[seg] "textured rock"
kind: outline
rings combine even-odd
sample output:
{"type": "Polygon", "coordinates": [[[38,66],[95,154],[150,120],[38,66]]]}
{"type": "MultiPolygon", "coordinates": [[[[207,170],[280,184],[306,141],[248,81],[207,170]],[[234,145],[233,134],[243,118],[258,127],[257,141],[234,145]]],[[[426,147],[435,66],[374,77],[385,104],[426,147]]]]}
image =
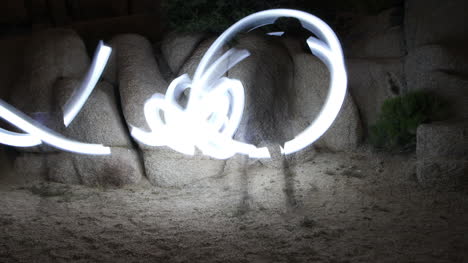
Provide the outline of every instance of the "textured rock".
{"type": "Polygon", "coordinates": [[[155,92],[164,93],[168,86],[166,82],[162,77],[160,73],[149,41],[143,37],[138,35],[119,35],[110,41],[111,46],[115,49],[118,64],[118,81],[122,108],[125,119],[128,125],[143,128],[147,128],[147,124],[144,115],[144,104],[155,92]]]}
{"type": "Polygon", "coordinates": [[[292,98],[289,93],[289,87],[293,87],[293,62],[288,54],[287,49],[274,37],[267,37],[255,35],[248,36],[239,38],[235,48],[248,50],[251,55],[228,72],[228,78],[237,79],[243,83],[245,94],[245,104],[243,116],[237,132],[236,131],[235,138],[240,141],[251,143],[257,146],[279,145],[287,141],[292,138],[292,129],[289,123],[290,115],[289,105],[292,98]]]}
{"type": "Polygon", "coordinates": [[[409,53],[405,60],[405,72],[407,76],[408,87],[412,90],[423,88],[420,83],[426,78],[428,74],[431,74],[436,71],[448,72],[468,75],[468,66],[466,62],[468,58],[468,50],[463,44],[462,46],[456,45],[426,45],[418,48],[409,53]]]}
{"type": "Polygon", "coordinates": [[[33,183],[39,181],[43,181],[47,176],[48,169],[46,156],[44,154],[34,153],[19,153],[14,160],[13,165],[14,174],[26,183],[33,183]]]}
{"type": "MultiPolygon", "coordinates": [[[[294,74],[295,78],[293,110],[294,108],[294,120],[295,134],[305,129],[314,120],[321,109],[328,92],[329,86],[329,72],[327,68],[319,59],[308,53],[300,52],[296,52],[293,56],[295,70],[294,74]]],[[[346,151],[355,149],[362,137],[362,127],[357,108],[352,98],[348,92],[340,112],[337,118],[330,128],[315,144],[315,146],[329,149],[335,151],[346,151]]]]}
{"type": "Polygon", "coordinates": [[[114,187],[120,187],[137,183],[140,181],[143,172],[140,164],[138,155],[136,151],[124,148],[113,147],[111,150],[112,154],[103,156],[84,155],[80,155],[62,152],[57,154],[51,154],[47,156],[48,175],[48,179],[52,181],[69,184],[81,184],[89,186],[114,187]]]}
{"type": "Polygon", "coordinates": [[[219,175],[223,172],[225,161],[213,159],[202,155],[199,153],[193,156],[188,156],[174,151],[166,147],[155,147],[152,151],[143,151],[144,159],[144,163],[147,177],[152,184],[164,187],[180,187],[202,179],[219,175]]]}
{"type": "Polygon", "coordinates": [[[434,158],[438,157],[458,159],[468,158],[468,123],[464,122],[449,123],[447,122],[436,122],[438,123],[424,124],[419,126],[417,132],[417,153],[418,159],[423,158],[434,158]]]}
{"type": "Polygon", "coordinates": [[[204,34],[198,33],[169,33],[163,40],[161,44],[161,51],[171,70],[173,74],[185,73],[180,71],[181,68],[189,58],[205,36],[204,34]]]}
{"type": "MultiPolygon", "coordinates": [[[[121,118],[117,104],[117,100],[114,93],[114,88],[109,84],[105,82],[99,82],[96,86],[93,92],[86,102],[84,106],[73,122],[68,127],[63,129],[62,134],[67,137],[80,141],[91,143],[96,143],[114,147],[132,147],[127,128],[121,118]]],[[[58,99],[57,105],[64,105],[74,91],[78,89],[80,82],[72,79],[62,79],[55,84],[56,90],[56,95],[58,99]]]]}
{"type": "Polygon", "coordinates": [[[402,61],[398,59],[394,60],[375,60],[352,59],[347,60],[348,80],[348,88],[359,110],[360,117],[365,128],[372,124],[376,121],[382,105],[386,99],[402,94],[406,89],[403,72],[403,65],[402,61]]]}
{"type": "MultiPolygon", "coordinates": [[[[13,86],[9,102],[20,110],[29,115],[34,119],[53,130],[61,130],[63,126],[62,114],[55,103],[56,96],[54,86],[57,79],[64,77],[80,79],[86,71],[89,64],[89,60],[83,43],[77,34],[70,30],[57,29],[37,33],[31,37],[30,43],[25,48],[23,71],[13,86]]],[[[19,151],[40,152],[46,152],[57,151],[56,149],[43,145],[38,147],[22,148],[19,151]]]]}
{"type": "Polygon", "coordinates": [[[461,188],[468,185],[468,123],[466,120],[461,122],[440,122],[428,124],[424,124],[418,127],[417,134],[417,176],[418,180],[423,186],[439,188],[461,188]]]}
{"type": "Polygon", "coordinates": [[[404,34],[402,24],[403,16],[402,11],[398,8],[392,8],[374,16],[366,16],[360,19],[358,23],[351,28],[343,40],[343,46],[345,55],[349,58],[393,58],[405,56],[404,34]]]}
{"type": "Polygon", "coordinates": [[[468,58],[468,51],[465,47],[457,45],[426,45],[412,51],[407,57],[405,63],[405,69],[407,85],[409,90],[413,90],[426,89],[430,90],[443,99],[447,101],[451,109],[451,119],[463,119],[468,117],[468,67],[465,62],[468,58]]]}
{"type": "Polygon", "coordinates": [[[405,37],[408,49],[410,50],[426,44],[439,43],[456,43],[462,41],[467,41],[468,37],[466,33],[468,30],[468,24],[466,21],[466,10],[468,10],[468,2],[464,0],[438,1],[437,0],[409,0],[405,2],[405,37]]]}
{"type": "Polygon", "coordinates": [[[80,79],[88,69],[89,63],[89,58],[86,52],[85,46],[79,36],[71,30],[57,29],[39,32],[32,36],[30,45],[26,48],[27,52],[24,58],[26,67],[24,70],[22,79],[17,83],[12,94],[11,101],[14,106],[27,113],[38,112],[50,112],[54,110],[52,101],[54,97],[53,90],[53,86],[56,80],[61,77],[75,78],[80,79]]]}

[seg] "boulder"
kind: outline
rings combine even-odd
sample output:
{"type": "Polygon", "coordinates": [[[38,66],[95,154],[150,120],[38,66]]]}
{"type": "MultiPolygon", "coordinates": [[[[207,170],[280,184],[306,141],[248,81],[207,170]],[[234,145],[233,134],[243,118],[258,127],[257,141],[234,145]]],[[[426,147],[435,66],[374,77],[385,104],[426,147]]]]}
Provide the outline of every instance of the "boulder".
{"type": "Polygon", "coordinates": [[[407,85],[409,90],[416,90],[425,89],[430,90],[447,102],[450,107],[451,113],[450,115],[451,119],[463,119],[468,117],[468,68],[465,62],[468,57],[468,50],[464,47],[457,45],[426,45],[412,51],[407,57],[405,63],[405,69],[407,85]]]}
{"type": "Polygon", "coordinates": [[[409,89],[411,90],[422,89],[421,84],[427,77],[427,75],[437,71],[468,75],[468,67],[466,61],[468,58],[468,49],[463,45],[444,45],[432,44],[430,45],[425,45],[411,51],[405,59],[405,72],[409,89]]]}
{"type": "Polygon", "coordinates": [[[345,55],[349,58],[396,58],[404,56],[406,52],[404,42],[404,35],[402,23],[403,21],[403,16],[401,8],[391,8],[377,15],[371,16],[364,16],[354,25],[350,29],[344,37],[342,42],[345,55]]]}
{"type": "Polygon", "coordinates": [[[382,105],[385,100],[402,94],[406,89],[404,78],[403,62],[399,59],[385,59],[380,60],[364,59],[350,59],[346,61],[348,76],[348,89],[357,105],[362,123],[365,130],[377,120],[382,105]]]}
{"type": "Polygon", "coordinates": [[[181,68],[192,54],[196,48],[198,46],[205,36],[205,34],[199,33],[174,33],[169,34],[165,36],[161,44],[161,51],[163,56],[167,62],[169,67],[173,74],[184,73],[179,71],[181,68]]]}
{"type": "Polygon", "coordinates": [[[169,148],[165,147],[156,147],[152,150],[143,151],[144,164],[147,177],[152,184],[164,187],[180,187],[200,180],[206,178],[221,175],[224,169],[225,161],[211,158],[198,153],[193,156],[190,156],[176,152],[169,148]]]}
{"type": "Polygon", "coordinates": [[[25,67],[21,80],[18,81],[12,93],[11,101],[14,106],[26,113],[41,112],[53,112],[53,105],[54,91],[53,86],[57,79],[63,77],[81,79],[88,69],[90,62],[86,49],[80,37],[74,31],[62,29],[55,29],[41,32],[33,35],[28,46],[24,57],[25,67]]]}
{"type": "MultiPolygon", "coordinates": [[[[155,92],[164,93],[168,86],[167,82],[163,78],[160,73],[153,52],[150,42],[142,36],[129,34],[127,35],[120,35],[113,38],[110,42],[111,47],[113,47],[117,61],[117,71],[121,104],[125,120],[128,126],[132,126],[149,129],[148,128],[144,114],[144,104],[155,92]]],[[[140,144],[140,147],[145,148],[146,146],[140,144]]]]}
{"type": "Polygon", "coordinates": [[[250,143],[261,147],[275,145],[280,145],[293,138],[293,132],[290,123],[290,105],[293,98],[290,92],[293,85],[293,62],[286,49],[276,37],[268,37],[261,35],[255,35],[253,34],[238,38],[234,47],[238,49],[247,49],[251,54],[246,59],[237,65],[228,72],[228,77],[234,79],[240,80],[244,86],[245,98],[245,103],[243,117],[234,138],[240,141],[250,143]]]}
{"type": "MultiPolygon", "coordinates": [[[[49,30],[34,34],[30,39],[30,43],[25,46],[24,55],[23,70],[12,86],[11,97],[8,101],[18,109],[49,128],[58,131],[63,129],[63,114],[55,102],[56,96],[54,86],[55,82],[60,78],[68,78],[81,79],[87,70],[89,65],[89,58],[83,43],[79,36],[71,30],[57,29],[55,30],[49,30]]],[[[20,148],[19,151],[40,152],[46,152],[57,151],[56,149],[44,145],[36,147],[20,148]]]]}
{"type": "Polygon", "coordinates": [[[54,154],[49,154],[46,156],[48,169],[47,176],[50,181],[69,184],[80,184],[88,186],[113,187],[121,187],[138,183],[143,173],[139,157],[136,151],[131,149],[126,148],[112,147],[111,150],[112,154],[103,156],[85,155],[81,155],[63,152],[54,154]]]}
{"type": "MultiPolygon", "coordinates": [[[[294,99],[292,103],[295,135],[309,126],[312,121],[316,118],[322,107],[325,99],[328,93],[330,79],[327,67],[317,58],[310,53],[300,50],[296,50],[292,55],[294,63],[294,99]]],[[[358,111],[353,99],[348,92],[340,112],[330,129],[313,145],[335,151],[345,151],[354,150],[360,141],[362,136],[362,127],[358,111]]]]}
{"type": "Polygon", "coordinates": [[[420,184],[426,187],[449,189],[459,189],[468,186],[468,122],[465,120],[458,122],[440,122],[420,125],[417,131],[417,177],[420,184]]]}
{"type": "Polygon", "coordinates": [[[143,14],[139,15],[129,15],[82,21],[76,22],[68,26],[77,32],[86,40],[85,44],[89,50],[94,49],[99,41],[105,39],[111,39],[115,36],[123,34],[129,34],[129,33],[141,35],[153,41],[158,41],[162,33],[162,29],[163,29],[160,17],[152,14],[143,14]]]}
{"type": "Polygon", "coordinates": [[[468,10],[468,2],[464,0],[438,1],[437,0],[409,0],[405,2],[405,23],[404,21],[406,43],[409,51],[426,44],[441,43],[449,43],[466,42],[468,39],[466,32],[468,31],[468,24],[466,21],[466,10],[468,10]]]}
{"type": "MultiPolygon", "coordinates": [[[[128,130],[121,117],[117,103],[117,99],[114,93],[114,87],[105,82],[99,82],[96,86],[93,92],[80,112],[70,125],[60,132],[65,136],[82,142],[102,144],[107,146],[118,147],[124,147],[131,148],[132,144],[128,134],[128,130]]],[[[74,91],[78,89],[80,82],[72,79],[62,79],[57,82],[55,86],[56,87],[57,105],[64,105],[74,91]]]]}

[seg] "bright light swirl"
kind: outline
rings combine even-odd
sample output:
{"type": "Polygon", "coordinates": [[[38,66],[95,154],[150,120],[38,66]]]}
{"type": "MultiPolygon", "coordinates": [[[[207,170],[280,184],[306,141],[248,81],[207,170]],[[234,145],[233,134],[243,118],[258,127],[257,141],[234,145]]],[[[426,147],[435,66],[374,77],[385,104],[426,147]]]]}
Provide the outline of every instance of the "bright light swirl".
{"type": "MultiPolygon", "coordinates": [[[[13,132],[0,128],[0,143],[12,146],[21,147],[31,147],[39,145],[43,142],[60,149],[67,151],[84,154],[95,154],[97,155],[110,154],[110,148],[97,144],[90,144],[82,143],[67,139],[38,123],[12,106],[0,99],[0,117],[27,133],[21,133],[13,132]]],[[[98,46],[91,67],[78,90],[74,92],[72,96],[66,104],[64,108],[64,123],[67,127],[75,118],[84,105],[87,99],[91,93],[100,77],[104,69],[111,52],[111,48],[104,45],[101,40],[98,46]]]]}
{"type": "Polygon", "coordinates": [[[95,53],[92,64],[78,90],[74,92],[71,98],[67,102],[64,106],[64,123],[67,128],[71,122],[72,122],[81,110],[90,95],[95,87],[106,65],[111,53],[112,49],[109,47],[104,45],[102,41],[100,41],[96,50],[95,53]]]}
{"type": "MultiPolygon", "coordinates": [[[[282,9],[276,9],[255,13],[239,21],[224,32],[212,45],[205,54],[196,71],[192,82],[186,74],[177,78],[170,85],[165,95],[156,94],[145,103],[145,116],[151,131],[149,132],[133,127],[131,132],[133,137],[142,143],[154,146],[167,146],[182,153],[193,155],[197,146],[204,154],[217,158],[224,159],[232,156],[237,153],[246,154],[253,158],[270,158],[267,147],[258,148],[253,145],[240,142],[232,139],[241,119],[244,105],[244,93],[242,84],[238,81],[222,77],[228,70],[247,57],[249,53],[244,50],[231,49],[218,59],[224,45],[240,32],[249,31],[265,25],[272,24],[280,17],[291,17],[299,19],[303,27],[307,29],[319,38],[311,37],[306,41],[313,53],[328,66],[331,74],[330,90],[323,108],[318,116],[311,125],[292,140],[285,143],[282,154],[290,154],[298,151],[311,144],[324,134],[334,121],[342,105],[346,94],[347,78],[341,46],[334,32],[328,25],[318,18],[310,14],[296,10],[282,9]],[[190,94],[186,108],[178,104],[178,98],[190,87],[190,94]]],[[[281,35],[279,31],[271,35],[281,35]]]]}

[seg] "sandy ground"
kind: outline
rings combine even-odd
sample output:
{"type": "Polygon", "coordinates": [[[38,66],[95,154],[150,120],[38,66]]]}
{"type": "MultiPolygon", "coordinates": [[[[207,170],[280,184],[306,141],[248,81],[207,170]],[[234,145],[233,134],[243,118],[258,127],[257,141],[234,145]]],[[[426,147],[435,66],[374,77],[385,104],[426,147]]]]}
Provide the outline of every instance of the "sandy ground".
{"type": "Polygon", "coordinates": [[[18,178],[4,170],[0,183],[0,262],[266,262],[468,262],[468,194],[463,192],[440,192],[422,189],[415,180],[414,155],[390,156],[363,152],[349,154],[321,153],[308,163],[294,167],[274,169],[257,166],[197,182],[182,189],[161,189],[145,183],[125,189],[100,189],[43,182],[36,178],[18,178]]]}

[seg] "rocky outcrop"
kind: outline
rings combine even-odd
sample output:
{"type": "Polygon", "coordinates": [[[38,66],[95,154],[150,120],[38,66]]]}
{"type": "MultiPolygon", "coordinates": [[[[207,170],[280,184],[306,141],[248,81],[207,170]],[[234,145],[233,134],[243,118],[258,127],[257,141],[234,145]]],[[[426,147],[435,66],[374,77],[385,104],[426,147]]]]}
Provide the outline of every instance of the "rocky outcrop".
{"type": "Polygon", "coordinates": [[[349,91],[352,95],[358,108],[361,120],[366,131],[369,126],[375,123],[385,100],[402,94],[405,88],[403,62],[399,59],[382,59],[378,60],[366,59],[347,59],[348,79],[348,83],[349,91]]]}
{"type": "Polygon", "coordinates": [[[405,21],[404,25],[405,37],[408,49],[410,51],[424,45],[439,43],[449,43],[466,42],[468,39],[466,32],[468,31],[468,24],[466,21],[466,11],[468,8],[468,2],[464,0],[441,1],[435,0],[407,0],[405,3],[405,21]]]}
{"type": "MultiPolygon", "coordinates": [[[[187,156],[166,147],[152,147],[133,143],[129,137],[129,130],[133,127],[148,129],[143,111],[146,100],[156,93],[165,93],[170,81],[161,71],[156,56],[164,56],[173,75],[187,73],[192,77],[201,59],[214,39],[201,40],[201,35],[175,37],[171,36],[163,42],[161,54],[156,52],[150,41],[141,36],[129,34],[116,36],[109,43],[114,51],[103,77],[105,81],[99,83],[78,116],[68,128],[60,126],[62,107],[77,87],[89,64],[83,43],[72,31],[47,32],[54,44],[44,41],[42,50],[27,56],[34,59],[31,68],[25,69],[26,75],[13,93],[13,100],[35,116],[37,111],[48,113],[36,115],[45,121],[47,126],[57,130],[66,136],[80,141],[103,144],[112,147],[112,156],[86,156],[61,152],[51,149],[46,155],[21,154],[17,161],[17,167],[36,169],[38,174],[42,174],[50,180],[65,183],[117,187],[137,183],[144,172],[151,183],[166,187],[179,187],[209,177],[220,175],[226,169],[226,161],[213,159],[198,152],[193,156],[187,156]],[[29,101],[21,99],[25,92],[39,95],[29,101]],[[171,50],[172,45],[184,51],[173,55],[178,49],[171,50]],[[31,87],[22,82],[35,83],[31,87]],[[66,50],[77,51],[69,55],[66,50]],[[47,65],[47,69],[37,66],[36,65],[47,65]],[[117,93],[112,84],[118,86],[117,93]]],[[[320,109],[329,87],[328,69],[308,51],[300,49],[301,44],[286,44],[276,37],[251,34],[237,38],[232,47],[247,50],[252,54],[225,74],[243,83],[246,97],[243,119],[235,136],[236,140],[269,147],[274,153],[281,144],[291,139],[308,126],[320,109]]],[[[352,97],[348,94],[339,116],[329,131],[317,142],[317,146],[336,151],[346,151],[355,149],[361,137],[361,126],[357,108],[352,97]]],[[[299,162],[307,160],[309,154],[313,155],[312,146],[308,150],[296,154],[289,159],[299,162]]],[[[282,159],[275,157],[272,162],[262,162],[267,165],[282,166],[282,159]]],[[[233,158],[230,164],[235,163],[238,158],[233,158]]]]}
{"type": "MultiPolygon", "coordinates": [[[[311,122],[316,118],[322,107],[325,99],[327,95],[330,83],[330,74],[328,69],[320,60],[309,53],[299,50],[292,54],[295,69],[294,74],[294,99],[292,103],[294,124],[295,130],[294,134],[297,134],[307,128],[311,122]]],[[[348,151],[356,149],[362,137],[362,129],[361,122],[357,108],[352,97],[348,92],[339,114],[330,128],[315,144],[316,146],[334,151],[348,151]]]]}
{"type": "Polygon", "coordinates": [[[28,61],[13,90],[11,100],[12,104],[49,128],[58,131],[67,137],[85,142],[105,144],[112,147],[113,154],[105,157],[87,156],[60,152],[56,149],[43,145],[36,147],[19,149],[23,152],[16,160],[15,167],[25,173],[41,174],[51,180],[66,183],[78,183],[95,186],[121,186],[138,182],[143,172],[140,166],[137,153],[134,149],[128,135],[127,127],[122,122],[113,86],[106,83],[99,83],[85,105],[81,112],[68,128],[63,127],[63,119],[62,107],[77,88],[89,65],[90,60],[87,54],[83,43],[75,32],[68,30],[50,30],[33,36],[30,42],[31,46],[28,50],[24,59],[28,61]],[[39,158],[35,152],[43,153],[39,158]]]}
{"type": "MultiPolygon", "coordinates": [[[[115,38],[111,41],[111,45],[116,48],[118,65],[118,80],[121,97],[122,108],[126,121],[128,125],[144,129],[148,129],[146,121],[143,112],[145,101],[152,96],[156,92],[164,94],[169,84],[162,77],[154,56],[150,42],[142,37],[134,35],[122,35],[115,38]]],[[[143,162],[147,176],[150,182],[156,185],[168,187],[182,186],[203,178],[216,175],[222,172],[224,161],[204,157],[199,153],[194,156],[186,156],[171,149],[166,147],[150,147],[139,143],[139,147],[142,151],[143,162]]],[[[190,61],[198,58],[196,57],[190,59],[185,65],[198,64],[198,62],[190,61]]],[[[195,51],[195,53],[205,53],[200,51],[195,51]]]]}
{"type": "Polygon", "coordinates": [[[395,8],[387,9],[376,15],[360,17],[358,20],[343,37],[343,46],[345,55],[349,58],[398,58],[404,56],[406,53],[403,28],[402,22],[403,18],[403,10],[396,6],[395,8]]]}
{"type": "Polygon", "coordinates": [[[189,58],[205,36],[205,34],[199,33],[178,33],[174,32],[167,35],[163,40],[161,44],[161,51],[164,58],[167,62],[169,67],[173,74],[178,74],[181,68],[189,58]]]}

